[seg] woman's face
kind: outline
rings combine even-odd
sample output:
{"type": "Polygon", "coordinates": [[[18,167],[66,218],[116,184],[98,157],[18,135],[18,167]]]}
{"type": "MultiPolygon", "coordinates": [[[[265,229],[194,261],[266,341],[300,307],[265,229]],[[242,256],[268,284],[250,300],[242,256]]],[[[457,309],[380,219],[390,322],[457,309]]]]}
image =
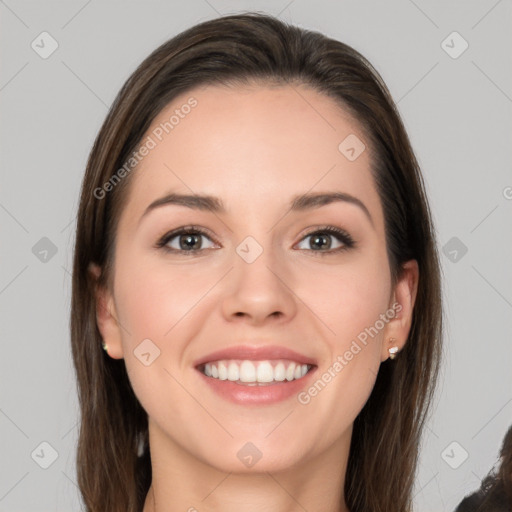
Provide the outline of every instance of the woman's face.
{"type": "Polygon", "coordinates": [[[380,366],[392,345],[402,346],[408,333],[415,292],[414,278],[392,287],[386,250],[383,212],[370,169],[369,149],[358,124],[337,108],[332,100],[303,86],[206,87],[184,93],[157,116],[144,138],[149,150],[133,173],[129,195],[118,224],[113,292],[102,295],[103,312],[98,312],[98,323],[112,358],[124,358],[133,390],[149,416],[151,443],[170,453],[188,456],[224,471],[278,470],[348,446],[353,422],[371,393],[380,366]],[[148,209],[151,204],[169,195],[209,196],[224,207],[213,211],[204,200],[195,205],[165,201],[148,209]],[[210,354],[242,346],[251,349],[279,348],[294,351],[295,355],[277,352],[210,354]],[[280,379],[260,386],[236,383],[238,369],[246,381],[253,382],[252,367],[262,380],[280,379]],[[314,365],[305,376],[288,381],[301,373],[289,368],[293,362],[314,365]],[[208,377],[196,365],[206,359],[217,363],[208,377]],[[312,200],[313,195],[339,193],[341,200],[312,200]],[[164,236],[171,232],[192,225],[183,235],[164,236]],[[341,235],[328,231],[328,226],[341,231],[341,235]],[[390,346],[389,336],[397,338],[390,346]]]}

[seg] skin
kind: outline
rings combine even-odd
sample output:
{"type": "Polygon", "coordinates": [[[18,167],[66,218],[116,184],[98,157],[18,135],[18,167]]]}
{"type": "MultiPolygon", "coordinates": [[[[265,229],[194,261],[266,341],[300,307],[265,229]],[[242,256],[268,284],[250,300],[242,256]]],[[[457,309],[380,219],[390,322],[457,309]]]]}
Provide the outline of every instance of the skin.
{"type": "MultiPolygon", "coordinates": [[[[365,141],[360,127],[330,99],[305,86],[270,87],[262,84],[249,87],[208,86],[187,92],[168,105],[153,122],[148,134],[193,95],[199,103],[139,164],[118,226],[113,290],[98,289],[97,322],[112,358],[124,358],[133,389],[148,414],[153,478],[143,511],[202,510],[232,512],[316,510],[346,512],[343,489],[353,423],[372,391],[380,363],[388,358],[390,346],[403,347],[410,329],[418,278],[417,261],[406,262],[402,279],[392,288],[386,249],[383,212],[372,176],[368,149],[351,163],[337,148],[350,133],[365,141]],[[331,367],[337,356],[345,353],[355,338],[398,301],[402,308],[307,406],[298,403],[296,396],[276,404],[260,406],[236,405],[217,396],[203,381],[192,362],[213,351],[248,341],[254,345],[280,344],[318,360],[318,376],[331,367]],[[204,249],[195,256],[166,253],[154,246],[163,234],[191,223],[210,230],[212,237],[198,237],[204,249]],[[173,205],[156,208],[138,222],[147,206],[170,191],[213,195],[223,200],[228,212],[220,214],[173,205]],[[339,201],[304,212],[288,212],[288,204],[295,195],[319,192],[347,192],[362,201],[370,212],[372,223],[358,205],[339,201]],[[346,230],[357,244],[343,252],[326,254],[344,243],[326,234],[332,248],[316,248],[310,234],[327,224],[346,230]],[[236,247],[249,235],[263,248],[263,253],[250,265],[236,253],[236,247]],[[143,365],[132,352],[147,337],[162,351],[150,366],[143,365]],[[251,469],[242,464],[236,453],[249,441],[258,447],[263,456],[251,469]]],[[[179,235],[167,244],[179,249],[179,235]]]]}

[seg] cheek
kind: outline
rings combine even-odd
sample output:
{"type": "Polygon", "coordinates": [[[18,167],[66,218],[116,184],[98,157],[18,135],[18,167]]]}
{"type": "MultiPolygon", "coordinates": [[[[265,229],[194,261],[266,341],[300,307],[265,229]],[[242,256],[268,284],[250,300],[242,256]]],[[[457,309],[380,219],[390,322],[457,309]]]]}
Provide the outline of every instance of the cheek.
{"type": "MultiPolygon", "coordinates": [[[[133,248],[124,252],[125,256],[116,262],[115,292],[118,316],[123,327],[121,331],[124,359],[133,389],[146,410],[152,410],[154,405],[158,403],[158,394],[168,393],[175,397],[182,395],[184,390],[179,386],[180,376],[190,362],[184,355],[190,342],[198,337],[207,322],[213,306],[212,295],[208,293],[222,275],[222,269],[214,269],[207,265],[194,265],[189,262],[169,264],[163,257],[156,258],[133,248]],[[141,359],[140,355],[149,352],[150,356],[141,359]],[[146,366],[147,359],[152,362],[146,366]]],[[[177,406],[170,409],[169,414],[178,414],[182,403],[177,399],[177,406]]],[[[184,393],[183,404],[191,399],[184,393]]]]}
{"type": "Polygon", "coordinates": [[[162,261],[148,258],[142,254],[139,258],[134,254],[133,258],[127,259],[119,265],[119,271],[116,277],[116,294],[119,298],[119,314],[131,334],[130,339],[132,343],[137,343],[146,338],[154,339],[163,342],[173,338],[175,327],[182,320],[186,321],[187,316],[212,285],[213,281],[211,272],[198,273],[191,265],[167,264],[162,261]]]}
{"type": "Polygon", "coordinates": [[[298,397],[298,401],[304,410],[304,426],[314,429],[314,418],[330,417],[321,434],[328,438],[334,438],[350,426],[360,412],[372,392],[379,369],[380,363],[382,339],[387,322],[382,320],[382,314],[388,321],[392,318],[389,307],[390,278],[386,267],[373,261],[372,265],[364,265],[356,271],[356,267],[344,268],[328,276],[317,274],[316,286],[302,289],[303,297],[309,297],[308,301],[319,319],[318,328],[321,332],[322,342],[328,345],[329,357],[317,371],[317,376],[311,387],[304,390],[298,397]]]}
{"type": "Polygon", "coordinates": [[[201,275],[199,279],[191,278],[193,271],[187,272],[178,265],[165,265],[133,250],[131,257],[120,258],[116,267],[116,306],[120,321],[123,326],[122,333],[123,355],[131,384],[135,394],[146,411],[154,418],[165,418],[161,423],[178,424],[190,403],[190,397],[179,383],[183,381],[181,371],[184,363],[183,354],[190,339],[193,339],[199,327],[197,320],[199,301],[212,285],[212,276],[201,275]]]}
{"type": "MultiPolygon", "coordinates": [[[[378,257],[378,252],[367,251],[367,255],[357,255],[337,266],[334,265],[323,269],[318,268],[316,272],[304,272],[309,276],[315,276],[302,281],[298,294],[322,322],[323,326],[322,331],[337,349],[341,350],[362,332],[375,325],[381,315],[388,310],[391,287],[390,275],[387,259],[378,257]]],[[[382,331],[382,324],[378,321],[377,328],[382,331]]]]}

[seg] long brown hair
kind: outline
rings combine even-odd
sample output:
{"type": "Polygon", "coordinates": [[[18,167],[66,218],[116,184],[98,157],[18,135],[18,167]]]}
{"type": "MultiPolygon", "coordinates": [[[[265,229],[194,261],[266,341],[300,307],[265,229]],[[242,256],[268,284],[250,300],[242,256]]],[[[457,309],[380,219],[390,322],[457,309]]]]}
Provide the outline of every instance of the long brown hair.
{"type": "Polygon", "coordinates": [[[407,343],[395,360],[382,363],[371,396],[355,420],[344,489],[346,502],[351,512],[409,511],[422,431],[435,390],[441,355],[442,317],[440,271],[433,224],[419,167],[397,109],[380,75],[362,55],[349,46],[318,33],[286,24],[268,14],[247,13],[227,16],[201,23],[181,33],[159,47],[141,63],[119,92],[93,145],[83,180],[77,221],[72,284],[71,335],[73,359],[76,370],[81,417],[77,453],[77,478],[87,512],[141,512],[151,481],[151,462],[149,453],[147,416],[132,390],[123,360],[114,360],[104,353],[96,320],[95,285],[112,287],[112,267],[117,223],[128,193],[131,174],[127,175],[106,193],[98,193],[131,156],[155,117],[173,98],[196,87],[211,84],[305,84],[333,99],[335,103],[359,121],[372,155],[372,171],[384,210],[387,248],[393,285],[400,275],[402,263],[410,259],[418,260],[420,274],[412,324],[407,343]],[[99,265],[102,271],[98,284],[87,270],[91,262],[99,265]]]}

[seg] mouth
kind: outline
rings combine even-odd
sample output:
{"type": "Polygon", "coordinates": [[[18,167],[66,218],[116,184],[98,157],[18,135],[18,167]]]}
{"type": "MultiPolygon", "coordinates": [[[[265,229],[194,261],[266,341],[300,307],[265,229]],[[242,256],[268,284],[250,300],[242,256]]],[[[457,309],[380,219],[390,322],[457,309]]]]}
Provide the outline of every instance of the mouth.
{"type": "Polygon", "coordinates": [[[198,365],[196,368],[207,377],[221,381],[229,381],[240,385],[255,386],[265,386],[294,381],[299,380],[306,376],[315,366],[310,364],[301,364],[300,362],[282,359],[276,360],[225,360],[213,361],[198,365]]]}
{"type": "Polygon", "coordinates": [[[196,361],[194,366],[203,382],[218,396],[239,405],[262,405],[275,403],[291,398],[307,386],[318,367],[316,360],[293,351],[284,347],[270,346],[261,346],[257,347],[245,345],[226,349],[212,353],[196,361]]]}

